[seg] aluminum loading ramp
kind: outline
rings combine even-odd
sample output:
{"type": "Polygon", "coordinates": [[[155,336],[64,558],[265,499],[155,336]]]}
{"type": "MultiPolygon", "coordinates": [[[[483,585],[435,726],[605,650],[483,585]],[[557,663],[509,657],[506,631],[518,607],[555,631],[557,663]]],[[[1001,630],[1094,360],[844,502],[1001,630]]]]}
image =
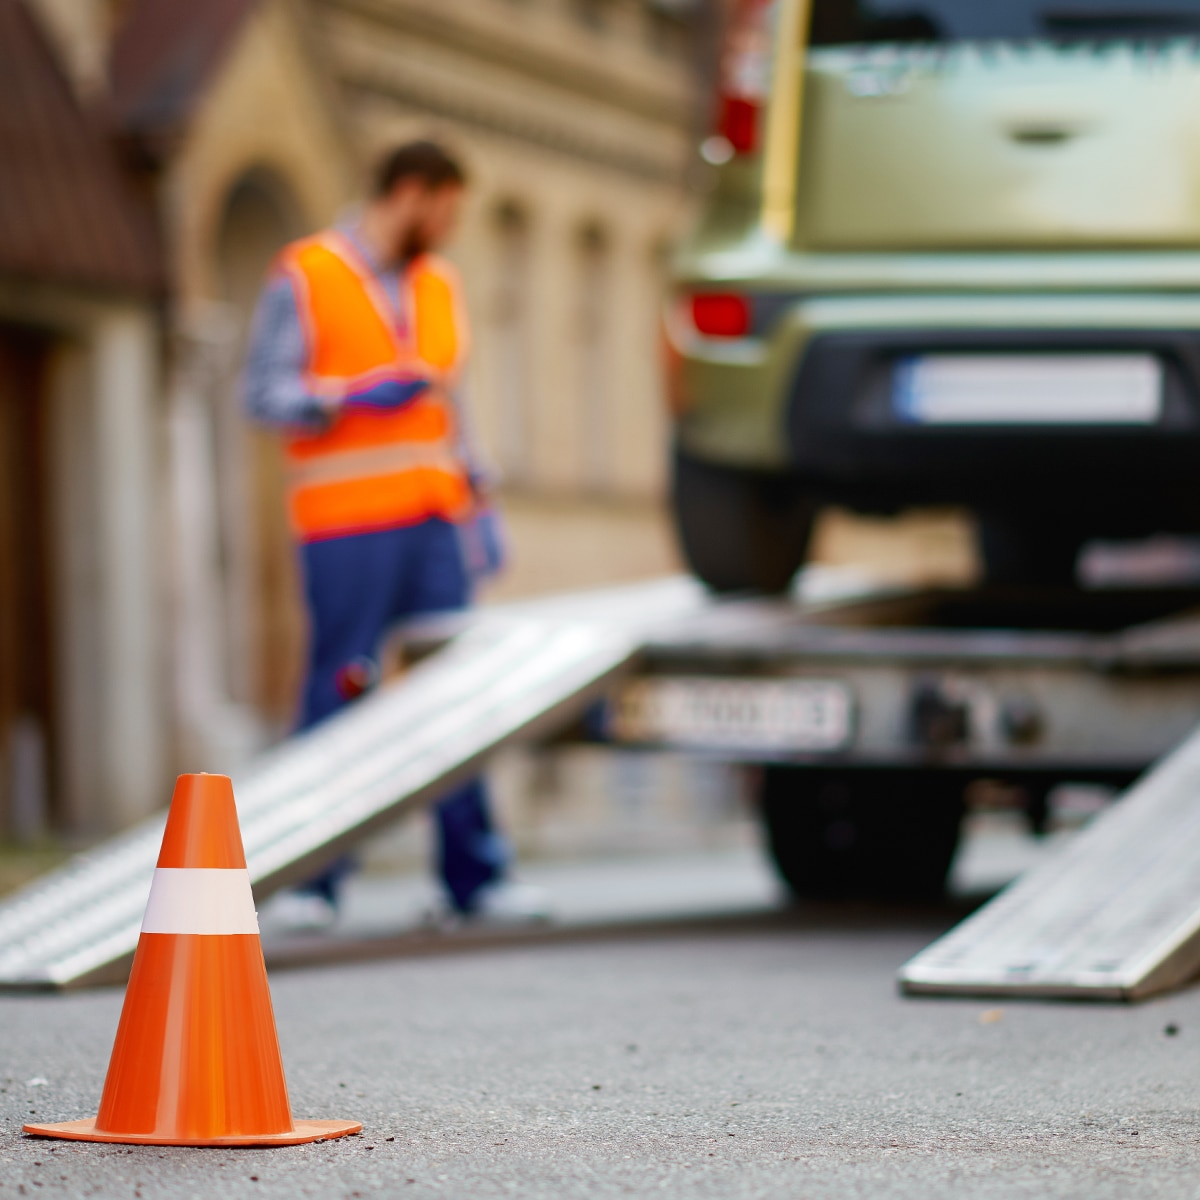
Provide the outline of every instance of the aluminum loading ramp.
{"type": "MultiPolygon", "coordinates": [[[[829,570],[809,568],[791,598],[714,600],[686,578],[557,597],[475,613],[466,621],[404,631],[406,645],[431,652],[410,671],[320,727],[276,749],[234,779],[250,874],[258,899],[310,875],[368,835],[474,773],[489,754],[511,740],[565,729],[601,692],[611,697],[610,718],[630,689],[684,695],[685,725],[607,730],[614,741],[744,761],[788,761],[877,770],[925,764],[991,777],[999,771],[1069,772],[1118,767],[1125,778],[1157,761],[1194,726],[1200,707],[1200,624],[1184,615],[1199,597],[1121,598],[1103,622],[1069,633],[1046,633],[1016,612],[1012,626],[978,621],[998,597],[896,592],[829,570]],[[953,743],[931,742],[913,715],[934,689],[956,715],[953,743]],[[1033,740],[999,720],[1014,696],[1040,717],[1033,740]],[[815,693],[844,699],[844,721],[814,725],[815,693]],[[972,614],[938,625],[948,600],[972,614]]],[[[1048,875],[1039,872],[909,965],[903,982],[912,990],[1130,996],[1173,985],[1193,973],[1200,898],[1200,744],[1189,743],[1086,835],[1048,875]]],[[[0,987],[61,988],[123,979],[135,947],[164,824],[162,813],[0,903],[0,987]]],[[[676,710],[651,703],[642,716],[676,710]]],[[[998,616],[1015,613],[1005,600],[998,616]]]]}
{"type": "MultiPolygon", "coordinates": [[[[439,652],[321,726],[275,749],[234,780],[243,840],[256,899],[309,876],[369,834],[474,773],[487,755],[507,742],[570,721],[632,660],[654,627],[690,615],[707,603],[699,587],[687,580],[672,580],[486,614],[439,652]]],[[[0,905],[0,987],[49,989],[124,980],[136,945],[166,816],[160,813],[112,841],[54,871],[0,905]]]]}
{"type": "Polygon", "coordinates": [[[1198,730],[1053,858],[1027,873],[988,904],[908,962],[899,973],[900,987],[909,994],[1049,997],[1106,1000],[1137,1000],[1184,984],[1200,974],[1200,734],[1198,730]]]}

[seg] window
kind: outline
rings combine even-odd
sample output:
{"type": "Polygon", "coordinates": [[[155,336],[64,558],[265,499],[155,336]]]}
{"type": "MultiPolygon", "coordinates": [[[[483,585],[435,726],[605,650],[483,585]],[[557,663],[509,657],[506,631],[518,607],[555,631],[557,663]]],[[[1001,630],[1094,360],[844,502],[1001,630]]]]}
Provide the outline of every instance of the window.
{"type": "Polygon", "coordinates": [[[577,233],[575,254],[577,262],[576,300],[573,343],[575,348],[575,391],[579,407],[582,483],[588,491],[606,491],[612,486],[615,443],[612,421],[610,323],[611,293],[609,240],[605,232],[598,224],[587,224],[577,233]]]}
{"type": "Polygon", "coordinates": [[[493,351],[491,377],[498,428],[496,452],[508,483],[529,482],[532,466],[529,270],[530,250],[530,223],[526,211],[514,201],[503,201],[493,210],[492,229],[494,244],[492,293],[487,315],[493,351]]]}

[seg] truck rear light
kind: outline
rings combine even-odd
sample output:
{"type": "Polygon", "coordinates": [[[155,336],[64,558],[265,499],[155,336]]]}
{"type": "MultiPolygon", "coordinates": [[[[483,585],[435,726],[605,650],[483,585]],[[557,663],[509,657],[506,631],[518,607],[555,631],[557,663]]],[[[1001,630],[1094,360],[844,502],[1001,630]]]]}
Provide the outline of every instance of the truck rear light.
{"type": "Polygon", "coordinates": [[[734,338],[747,336],[751,327],[751,309],[749,299],[741,294],[729,292],[704,292],[691,295],[691,313],[692,323],[697,331],[705,336],[719,338],[734,338]]]}
{"type": "Polygon", "coordinates": [[[758,148],[760,115],[769,93],[771,65],[771,17],[776,0],[736,0],[726,31],[719,64],[716,133],[726,140],[734,155],[750,155],[758,148]]]}

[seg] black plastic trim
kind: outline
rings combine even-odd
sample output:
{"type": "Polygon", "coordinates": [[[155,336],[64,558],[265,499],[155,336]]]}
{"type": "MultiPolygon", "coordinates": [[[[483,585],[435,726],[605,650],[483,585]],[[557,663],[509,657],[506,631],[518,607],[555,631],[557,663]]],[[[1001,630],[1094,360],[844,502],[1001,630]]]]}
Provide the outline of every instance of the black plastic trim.
{"type": "Polygon", "coordinates": [[[1086,509],[1122,504],[1142,507],[1160,505],[1166,496],[1195,493],[1192,506],[1200,506],[1200,331],[1186,330],[882,330],[819,334],[808,344],[792,382],[787,411],[787,437],[795,470],[854,504],[889,507],[897,503],[954,503],[1007,502],[1026,491],[1032,504],[1049,495],[1068,497],[1073,507],[1086,509]],[[893,411],[893,374],[898,361],[915,353],[968,352],[1153,353],[1164,365],[1163,417],[1153,426],[1075,426],[958,428],[921,426],[904,420],[893,411]]]}

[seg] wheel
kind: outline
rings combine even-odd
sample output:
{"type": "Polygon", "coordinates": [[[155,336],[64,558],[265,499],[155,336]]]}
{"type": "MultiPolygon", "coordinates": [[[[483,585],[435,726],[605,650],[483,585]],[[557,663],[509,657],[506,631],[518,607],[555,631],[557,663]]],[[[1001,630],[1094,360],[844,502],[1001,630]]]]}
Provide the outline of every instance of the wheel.
{"type": "Polygon", "coordinates": [[[869,771],[771,766],[764,771],[761,798],[768,847],[781,876],[797,898],[822,900],[849,899],[936,901],[943,897],[948,873],[957,845],[963,812],[963,782],[951,774],[930,770],[869,771]]]}
{"type": "Polygon", "coordinates": [[[1073,586],[1076,581],[1076,566],[1079,553],[1088,536],[1072,525],[1059,523],[1052,512],[1038,517],[1026,515],[980,513],[978,519],[980,552],[986,580],[991,583],[1073,586]]]}
{"type": "Polygon", "coordinates": [[[806,556],[816,505],[791,476],[775,473],[747,471],[715,465],[675,451],[672,496],[676,526],[684,557],[693,573],[716,592],[751,590],[770,593],[785,590],[806,556]]]}

